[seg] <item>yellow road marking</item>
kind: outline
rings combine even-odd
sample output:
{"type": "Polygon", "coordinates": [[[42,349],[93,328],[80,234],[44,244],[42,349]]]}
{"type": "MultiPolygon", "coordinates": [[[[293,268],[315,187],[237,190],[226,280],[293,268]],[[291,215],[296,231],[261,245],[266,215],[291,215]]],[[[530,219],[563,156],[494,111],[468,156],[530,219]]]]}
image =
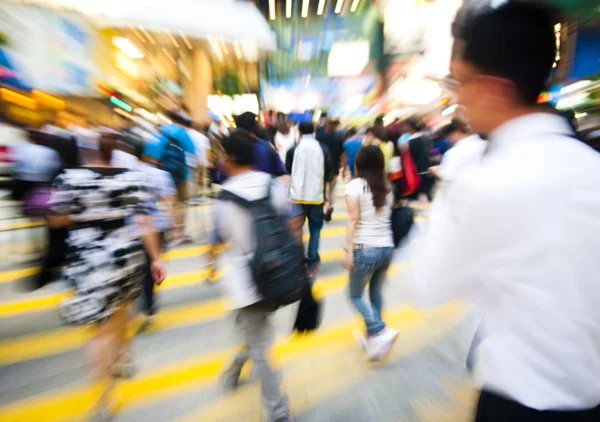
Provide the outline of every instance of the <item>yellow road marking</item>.
{"type": "Polygon", "coordinates": [[[0,284],[12,282],[12,281],[27,277],[37,274],[41,269],[41,267],[30,267],[26,268],[8,271],[0,272],[0,284]]]}
{"type": "MultiPolygon", "coordinates": [[[[164,400],[187,391],[202,388],[216,381],[221,368],[229,358],[238,348],[231,348],[201,357],[195,357],[172,365],[164,366],[122,383],[117,388],[124,401],[124,409],[137,408],[164,400]]],[[[86,385],[63,389],[16,402],[0,407],[0,418],[3,422],[76,420],[80,420],[93,404],[99,390],[98,386],[92,383],[86,385]]],[[[352,344],[351,329],[361,322],[357,317],[350,321],[346,321],[312,335],[297,339],[285,338],[278,341],[274,350],[279,362],[287,365],[300,355],[304,358],[308,354],[317,355],[322,354],[331,355],[333,351],[342,350],[352,344]]],[[[427,319],[423,313],[405,308],[399,308],[386,313],[386,320],[390,326],[399,327],[401,332],[407,332],[411,326],[423,325],[427,319]]]]}
{"type": "MultiPolygon", "coordinates": [[[[207,253],[210,249],[211,245],[201,245],[191,247],[179,248],[166,252],[161,255],[162,259],[168,261],[193,257],[207,253]]],[[[0,284],[13,282],[19,279],[34,275],[38,273],[41,267],[29,267],[23,269],[0,272],[0,284]]],[[[335,227],[333,228],[324,228],[321,232],[321,238],[335,237],[345,235],[345,227],[335,227]]],[[[305,234],[303,238],[306,242],[309,238],[309,234],[305,234]]],[[[2,315],[2,305],[0,305],[0,315],[2,315]]]]}
{"type": "Polygon", "coordinates": [[[2,225],[0,225],[0,232],[25,228],[29,228],[43,226],[46,224],[44,220],[41,220],[37,221],[30,221],[15,223],[10,223],[2,225]]]}
{"type": "MultiPolygon", "coordinates": [[[[341,390],[353,385],[373,373],[374,366],[360,363],[363,358],[357,349],[352,347],[353,340],[344,333],[332,345],[322,346],[330,353],[322,353],[320,349],[318,355],[305,350],[302,354],[302,360],[297,364],[286,367],[283,376],[284,390],[289,398],[292,413],[299,415],[306,411],[315,407],[333,397],[341,390]]],[[[260,383],[254,383],[222,397],[178,420],[180,422],[193,422],[200,421],[223,422],[242,420],[260,420],[263,407],[260,406],[260,383]]],[[[399,339],[391,353],[390,360],[395,361],[411,354],[443,336],[451,326],[429,325],[415,317],[412,322],[407,314],[407,319],[403,325],[399,339]],[[416,331],[420,334],[415,336],[416,331]]]]}
{"type": "MultiPolygon", "coordinates": [[[[87,327],[68,327],[40,333],[35,333],[0,341],[0,365],[6,365],[67,352],[82,347],[95,332],[87,327]]],[[[225,316],[229,308],[229,300],[221,298],[167,308],[156,315],[148,332],[161,332],[209,321],[217,320],[225,316]]],[[[348,274],[343,272],[318,278],[314,288],[316,296],[330,295],[340,292],[348,282],[348,274]]],[[[142,323],[142,318],[138,317],[132,324],[132,332],[136,332],[142,323]]],[[[393,276],[402,270],[402,265],[398,266],[394,265],[390,269],[388,275],[393,276]]]]}

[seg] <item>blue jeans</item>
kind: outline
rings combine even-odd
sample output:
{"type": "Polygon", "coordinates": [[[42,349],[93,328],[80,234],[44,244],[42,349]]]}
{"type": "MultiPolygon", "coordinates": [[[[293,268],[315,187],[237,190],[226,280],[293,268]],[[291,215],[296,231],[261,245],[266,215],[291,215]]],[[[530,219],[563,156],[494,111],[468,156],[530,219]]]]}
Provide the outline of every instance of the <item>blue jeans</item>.
{"type": "Polygon", "coordinates": [[[350,273],[349,287],[349,291],[351,302],[363,317],[367,330],[367,334],[372,335],[376,334],[385,328],[385,324],[382,320],[381,313],[382,315],[383,300],[381,290],[388,269],[391,263],[394,249],[390,248],[373,248],[357,249],[353,250],[355,271],[350,273]],[[370,305],[365,302],[362,298],[363,291],[368,283],[369,285],[369,293],[370,305]]]}
{"type": "Polygon", "coordinates": [[[320,262],[319,250],[320,234],[323,227],[324,217],[323,204],[313,205],[308,205],[304,204],[303,207],[305,217],[308,221],[309,233],[310,235],[307,252],[308,264],[310,266],[320,262]]]}

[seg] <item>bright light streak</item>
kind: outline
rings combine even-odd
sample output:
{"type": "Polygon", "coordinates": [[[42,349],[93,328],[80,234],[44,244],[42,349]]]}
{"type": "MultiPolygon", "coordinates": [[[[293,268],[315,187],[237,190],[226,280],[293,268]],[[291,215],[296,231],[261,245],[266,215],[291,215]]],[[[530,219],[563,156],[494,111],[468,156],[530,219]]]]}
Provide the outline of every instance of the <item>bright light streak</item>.
{"type": "Polygon", "coordinates": [[[177,63],[176,61],[167,49],[163,47],[162,50],[164,53],[175,66],[177,63]]]}
{"type": "Polygon", "coordinates": [[[112,41],[115,46],[131,59],[140,59],[144,57],[143,52],[138,49],[128,38],[122,37],[114,37],[112,41]]]}
{"type": "Polygon", "coordinates": [[[356,11],[359,4],[360,0],[354,0],[351,6],[350,12],[354,12],[356,11]]]}
{"type": "Polygon", "coordinates": [[[316,123],[318,122],[322,114],[322,110],[320,109],[316,111],[314,115],[313,121],[316,123]]]}
{"type": "Polygon", "coordinates": [[[226,120],[225,116],[220,116],[220,120],[222,121],[226,128],[230,128],[231,126],[227,119],[226,120]]]}
{"type": "Polygon", "coordinates": [[[223,54],[218,44],[214,39],[210,38],[208,40],[210,45],[218,59],[221,61],[223,60],[223,54]]]}
{"type": "Polygon", "coordinates": [[[116,107],[112,109],[114,110],[113,111],[129,119],[132,119],[133,116],[129,113],[126,111],[116,107]]]}
{"type": "Polygon", "coordinates": [[[572,95],[565,98],[561,99],[557,102],[556,107],[559,110],[563,110],[573,108],[584,103],[588,98],[588,93],[580,93],[578,94],[572,95]]]}
{"type": "Polygon", "coordinates": [[[291,18],[292,12],[292,0],[286,0],[286,18],[291,18]]]}
{"type": "Polygon", "coordinates": [[[336,6],[335,9],[335,13],[338,14],[341,12],[343,6],[344,0],[337,0],[336,6]]]}
{"type": "Polygon", "coordinates": [[[308,16],[308,12],[310,0],[303,0],[302,7],[302,17],[305,18],[308,16]]]}
{"type": "Polygon", "coordinates": [[[171,41],[177,49],[178,48],[181,47],[175,38],[170,32],[168,29],[165,29],[165,30],[171,41]]]}
{"type": "Polygon", "coordinates": [[[65,108],[65,102],[61,99],[48,94],[38,90],[34,89],[31,93],[33,98],[39,102],[39,103],[47,105],[53,108],[61,110],[65,108]]]}
{"type": "Polygon", "coordinates": [[[274,20],[276,19],[275,0],[269,0],[269,12],[270,20],[274,20]]]}
{"type": "Polygon", "coordinates": [[[308,74],[307,79],[306,77],[306,81],[305,85],[307,89],[308,88],[310,84],[311,78],[311,74],[308,74]]]}
{"type": "Polygon", "coordinates": [[[585,112],[581,112],[583,113],[578,113],[573,116],[578,119],[588,116],[586,115],[589,115],[585,112]]]}
{"type": "Polygon", "coordinates": [[[447,116],[453,113],[457,109],[457,105],[455,104],[443,110],[441,113],[442,116],[447,116]]]}
{"type": "Polygon", "coordinates": [[[317,8],[317,15],[321,16],[322,15],[324,10],[325,10],[325,1],[327,0],[319,0],[319,5],[317,8]]]}
{"type": "Polygon", "coordinates": [[[172,122],[171,120],[166,117],[166,116],[159,112],[160,113],[156,113],[156,115],[159,119],[168,124],[171,124],[172,122]]]}
{"type": "Polygon", "coordinates": [[[151,42],[151,44],[156,45],[156,42],[151,36],[148,32],[147,30],[140,26],[138,26],[138,29],[142,31],[147,40],[151,42]]]}
{"type": "Polygon", "coordinates": [[[219,41],[221,49],[225,54],[226,55],[230,54],[229,53],[227,46],[227,44],[222,36],[219,41]]]}
{"type": "Polygon", "coordinates": [[[240,59],[242,58],[242,54],[239,42],[238,41],[234,41],[233,45],[235,54],[238,59],[240,59]]]}
{"type": "Polygon", "coordinates": [[[192,50],[193,48],[189,40],[188,39],[180,29],[179,33],[181,37],[184,41],[188,49],[192,50]]]}
{"type": "Polygon", "coordinates": [[[590,80],[582,80],[573,83],[569,85],[563,87],[560,91],[561,94],[565,94],[577,91],[582,89],[590,85],[593,82],[590,80]]]}
{"type": "Polygon", "coordinates": [[[146,41],[142,35],[137,29],[130,25],[130,29],[133,31],[136,36],[142,43],[146,43],[146,41]]]}

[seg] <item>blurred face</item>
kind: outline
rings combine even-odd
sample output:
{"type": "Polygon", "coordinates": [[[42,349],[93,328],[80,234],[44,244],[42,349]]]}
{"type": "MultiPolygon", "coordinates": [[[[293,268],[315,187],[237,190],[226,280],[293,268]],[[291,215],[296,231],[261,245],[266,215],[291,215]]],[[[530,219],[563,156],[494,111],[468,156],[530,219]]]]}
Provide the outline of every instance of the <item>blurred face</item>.
{"type": "Polygon", "coordinates": [[[506,112],[515,106],[511,101],[512,97],[512,86],[510,82],[504,79],[484,74],[471,64],[461,59],[453,59],[450,68],[455,98],[468,122],[476,133],[489,134],[502,120],[506,112]]]}

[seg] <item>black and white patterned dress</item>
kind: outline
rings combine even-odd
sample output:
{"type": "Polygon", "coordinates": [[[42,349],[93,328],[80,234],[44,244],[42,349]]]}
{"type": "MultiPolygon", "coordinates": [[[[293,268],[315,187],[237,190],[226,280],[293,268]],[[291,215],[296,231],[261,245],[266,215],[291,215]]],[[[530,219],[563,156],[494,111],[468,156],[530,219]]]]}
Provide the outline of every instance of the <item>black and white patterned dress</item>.
{"type": "Polygon", "coordinates": [[[72,216],[74,223],[69,227],[67,257],[67,263],[64,276],[75,288],[75,295],[61,304],[61,313],[66,322],[78,324],[103,322],[113,313],[116,307],[126,301],[135,299],[140,291],[145,259],[139,233],[132,221],[135,214],[147,214],[152,203],[153,196],[143,173],[127,169],[104,167],[89,167],[66,170],[55,179],[50,204],[50,213],[72,216]]]}

